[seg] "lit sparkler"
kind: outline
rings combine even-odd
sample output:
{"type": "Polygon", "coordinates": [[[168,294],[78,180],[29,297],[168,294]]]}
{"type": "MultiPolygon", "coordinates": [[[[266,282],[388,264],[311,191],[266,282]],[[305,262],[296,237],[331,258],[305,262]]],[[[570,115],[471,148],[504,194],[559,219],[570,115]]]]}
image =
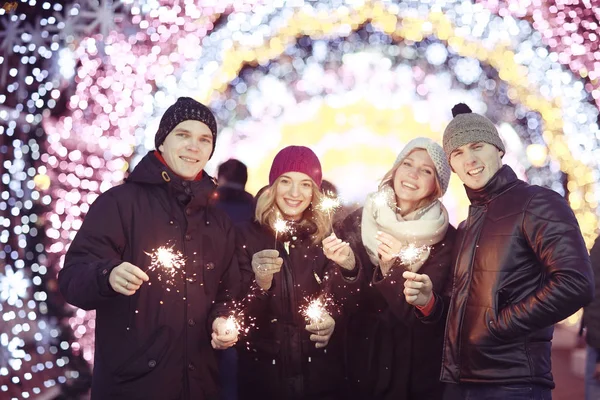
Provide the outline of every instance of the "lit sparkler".
{"type": "Polygon", "coordinates": [[[277,246],[277,239],[279,234],[283,234],[284,233],[289,232],[290,228],[288,222],[280,217],[278,217],[275,221],[273,225],[273,228],[275,232],[275,243],[274,247],[276,250],[277,246]]]}
{"type": "Polygon", "coordinates": [[[339,197],[336,197],[334,193],[328,191],[323,197],[319,204],[318,203],[317,209],[328,214],[331,230],[333,233],[333,226],[332,215],[335,211],[341,207],[341,201],[339,197]]]}
{"type": "Polygon", "coordinates": [[[306,307],[302,312],[305,317],[309,320],[311,325],[317,323],[322,322],[324,318],[327,313],[323,300],[319,297],[320,298],[313,299],[306,307]]]}
{"type": "Polygon", "coordinates": [[[238,321],[234,315],[230,315],[227,319],[225,323],[226,334],[228,335],[234,332],[238,333],[241,329],[241,325],[238,321]]]}
{"type": "MultiPolygon", "coordinates": [[[[151,253],[146,252],[144,253],[151,257],[151,264],[146,270],[159,271],[167,275],[166,283],[172,283],[171,279],[180,271],[182,271],[185,264],[185,258],[180,251],[174,251],[172,247],[161,246],[151,252],[151,253]]],[[[158,280],[162,280],[160,274],[158,280]]]]}
{"type": "Polygon", "coordinates": [[[385,191],[378,191],[377,193],[373,195],[372,200],[374,204],[380,207],[386,205],[388,197],[385,191]]]}
{"type": "Polygon", "coordinates": [[[373,209],[373,216],[376,220],[377,219],[379,215],[379,209],[384,206],[388,203],[388,196],[386,192],[383,190],[381,190],[377,192],[372,196],[372,201],[375,207],[373,209]]]}
{"type": "Polygon", "coordinates": [[[424,253],[430,250],[430,246],[417,246],[413,243],[411,243],[401,250],[397,255],[400,259],[403,265],[407,268],[411,265],[420,260],[424,253]]]}

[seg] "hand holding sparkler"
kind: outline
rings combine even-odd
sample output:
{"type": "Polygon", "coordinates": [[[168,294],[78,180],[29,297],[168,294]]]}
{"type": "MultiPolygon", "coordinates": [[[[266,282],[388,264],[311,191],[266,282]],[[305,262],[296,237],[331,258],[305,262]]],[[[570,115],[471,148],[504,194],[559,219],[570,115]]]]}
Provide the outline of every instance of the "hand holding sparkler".
{"type": "Polygon", "coordinates": [[[418,263],[422,264],[429,254],[430,246],[418,246],[413,243],[404,243],[391,235],[384,232],[377,232],[376,238],[380,243],[378,247],[378,252],[382,261],[380,264],[381,269],[384,276],[388,273],[390,269],[394,264],[395,259],[399,259],[401,263],[406,269],[410,270],[411,266],[418,263]]]}
{"type": "Polygon", "coordinates": [[[284,260],[279,256],[279,252],[276,250],[267,249],[258,252],[253,255],[251,264],[255,277],[256,283],[264,290],[268,290],[271,286],[274,273],[280,272],[284,260]]]}
{"type": "Polygon", "coordinates": [[[227,318],[219,317],[214,320],[212,325],[211,344],[214,349],[221,350],[226,349],[234,345],[238,341],[239,325],[233,316],[227,318]]]}
{"type": "Polygon", "coordinates": [[[399,253],[404,246],[404,244],[400,241],[391,235],[385,232],[377,231],[376,238],[380,244],[379,244],[377,249],[381,260],[380,266],[383,276],[387,275],[394,262],[397,258],[399,253]]]}
{"type": "Polygon", "coordinates": [[[109,284],[115,292],[128,296],[133,295],[141,286],[144,281],[148,281],[149,279],[148,275],[138,267],[128,262],[123,262],[111,270],[109,277],[109,284]]]}
{"type": "Polygon", "coordinates": [[[356,264],[354,254],[348,242],[345,242],[340,239],[333,232],[322,241],[322,245],[324,254],[327,258],[335,262],[336,264],[349,271],[353,270],[356,264]]]}
{"type": "Polygon", "coordinates": [[[427,305],[433,295],[433,285],[431,279],[425,274],[419,274],[405,270],[402,275],[405,280],[404,285],[404,293],[406,302],[415,306],[419,306],[423,307],[427,305]]]}
{"type": "Polygon", "coordinates": [[[327,345],[335,329],[335,321],[326,310],[321,298],[313,299],[303,312],[305,316],[311,323],[304,328],[311,333],[310,340],[315,342],[315,348],[323,348],[327,345]]]}

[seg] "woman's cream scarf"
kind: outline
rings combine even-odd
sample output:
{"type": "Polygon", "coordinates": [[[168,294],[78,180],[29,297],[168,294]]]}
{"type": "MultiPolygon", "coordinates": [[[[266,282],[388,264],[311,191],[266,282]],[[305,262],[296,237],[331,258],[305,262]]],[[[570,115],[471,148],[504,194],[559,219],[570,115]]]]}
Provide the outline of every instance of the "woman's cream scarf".
{"type": "Polygon", "coordinates": [[[405,244],[419,249],[415,258],[405,267],[416,273],[430,255],[430,247],[439,242],[445,237],[449,222],[447,210],[438,199],[431,204],[402,217],[395,212],[396,206],[395,194],[393,188],[389,185],[378,191],[368,195],[363,210],[361,232],[362,240],[371,261],[375,265],[379,265],[380,261],[377,250],[379,244],[375,236],[378,231],[386,232],[405,244]]]}

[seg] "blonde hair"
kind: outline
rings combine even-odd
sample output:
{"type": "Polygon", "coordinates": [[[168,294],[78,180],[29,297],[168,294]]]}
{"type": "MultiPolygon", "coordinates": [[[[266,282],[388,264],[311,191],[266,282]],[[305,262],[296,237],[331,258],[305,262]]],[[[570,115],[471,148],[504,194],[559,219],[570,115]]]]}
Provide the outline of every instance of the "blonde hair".
{"type": "MultiPolygon", "coordinates": [[[[417,205],[416,210],[420,209],[429,205],[441,197],[442,197],[443,193],[441,186],[439,177],[437,171],[435,171],[435,187],[432,193],[428,196],[421,200],[417,205]]],[[[395,190],[393,182],[394,180],[394,176],[396,172],[404,160],[402,159],[397,162],[384,176],[381,181],[378,187],[380,191],[383,187],[388,186],[395,190]]],[[[418,147],[413,149],[409,154],[416,150],[427,150],[418,147]]]]}
{"type": "MultiPolygon", "coordinates": [[[[308,220],[315,224],[316,228],[316,232],[312,236],[313,245],[319,243],[329,234],[330,219],[329,215],[321,211],[316,207],[322,200],[324,196],[319,189],[315,182],[311,178],[313,193],[311,203],[302,214],[302,220],[308,220]]],[[[264,226],[268,226],[272,228],[277,218],[282,215],[275,202],[276,192],[276,188],[280,181],[281,177],[278,177],[273,184],[265,190],[258,198],[255,213],[255,218],[258,223],[264,226]]]]}

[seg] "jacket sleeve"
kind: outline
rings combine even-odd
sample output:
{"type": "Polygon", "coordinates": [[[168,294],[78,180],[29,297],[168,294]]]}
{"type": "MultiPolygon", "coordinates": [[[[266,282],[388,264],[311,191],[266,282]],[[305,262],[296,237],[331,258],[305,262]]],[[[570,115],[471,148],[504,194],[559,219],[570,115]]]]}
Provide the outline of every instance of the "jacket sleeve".
{"type": "Polygon", "coordinates": [[[361,257],[361,253],[364,249],[360,237],[360,220],[362,213],[362,209],[358,209],[350,214],[342,221],[336,224],[334,231],[341,240],[348,242],[354,254],[355,260],[355,266],[352,271],[348,271],[335,263],[331,261],[330,273],[333,278],[333,294],[337,301],[340,307],[339,312],[343,312],[350,313],[357,309],[361,300],[361,288],[367,283],[364,271],[364,261],[361,257]]]}
{"type": "Polygon", "coordinates": [[[65,259],[64,266],[58,275],[58,281],[61,293],[68,303],[86,310],[95,309],[118,294],[109,285],[108,278],[113,268],[122,263],[122,254],[126,241],[125,230],[116,199],[108,192],[98,197],[92,205],[68,250],[65,259]]]}
{"type": "Polygon", "coordinates": [[[539,289],[518,303],[513,303],[500,310],[494,331],[501,337],[515,337],[550,326],[566,318],[591,301],[594,295],[593,276],[589,256],[575,216],[565,200],[558,194],[548,189],[534,195],[527,206],[522,225],[522,230],[528,243],[539,263],[543,277],[543,281],[539,289]]]}
{"type": "Polygon", "coordinates": [[[323,256],[323,260],[326,264],[325,273],[326,284],[322,290],[322,294],[333,299],[335,305],[332,309],[331,315],[336,318],[345,310],[348,305],[356,303],[360,288],[361,272],[360,263],[357,258],[355,268],[351,271],[347,271],[332,261],[323,256]]]}
{"type": "Polygon", "coordinates": [[[225,241],[223,261],[226,267],[220,279],[219,286],[215,300],[211,310],[209,321],[212,327],[212,322],[218,317],[223,316],[227,316],[234,312],[237,298],[240,290],[240,275],[237,258],[235,254],[236,241],[235,230],[231,224],[227,222],[226,227],[226,233],[223,239],[225,241]]]}
{"type": "Polygon", "coordinates": [[[244,225],[236,229],[236,242],[235,255],[239,266],[240,280],[240,287],[238,300],[239,306],[244,312],[247,315],[254,313],[258,313],[262,306],[266,306],[265,298],[266,300],[273,291],[276,283],[274,278],[271,287],[267,292],[261,289],[255,281],[255,275],[251,265],[253,254],[257,251],[250,245],[251,241],[247,239],[248,232],[244,227],[248,225],[244,225]]]}
{"type": "Polygon", "coordinates": [[[452,294],[455,264],[457,257],[457,253],[458,249],[455,245],[457,238],[457,231],[454,227],[450,225],[443,243],[443,247],[438,247],[439,254],[438,257],[443,264],[440,263],[440,267],[444,266],[448,272],[434,282],[432,278],[434,301],[434,307],[430,314],[426,316],[419,310],[415,306],[415,312],[418,318],[424,323],[436,323],[441,320],[445,321],[447,317],[450,302],[452,294]]]}

